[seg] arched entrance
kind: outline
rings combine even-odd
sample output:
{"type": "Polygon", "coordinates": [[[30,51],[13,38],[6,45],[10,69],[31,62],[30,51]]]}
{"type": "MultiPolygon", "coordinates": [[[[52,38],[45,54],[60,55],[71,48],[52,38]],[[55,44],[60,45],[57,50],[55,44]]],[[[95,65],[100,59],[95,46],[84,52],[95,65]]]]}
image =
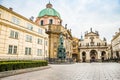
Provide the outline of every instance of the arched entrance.
{"type": "Polygon", "coordinates": [[[118,59],[119,57],[119,51],[116,51],[116,55],[118,59]]]}
{"type": "Polygon", "coordinates": [[[86,52],[82,52],[82,62],[86,62],[86,52]]]}
{"type": "Polygon", "coordinates": [[[97,51],[95,50],[91,50],[90,53],[90,62],[95,62],[96,61],[97,51]]]}
{"type": "Polygon", "coordinates": [[[104,51],[102,51],[101,56],[102,63],[104,61],[106,56],[106,52],[104,51]]]}

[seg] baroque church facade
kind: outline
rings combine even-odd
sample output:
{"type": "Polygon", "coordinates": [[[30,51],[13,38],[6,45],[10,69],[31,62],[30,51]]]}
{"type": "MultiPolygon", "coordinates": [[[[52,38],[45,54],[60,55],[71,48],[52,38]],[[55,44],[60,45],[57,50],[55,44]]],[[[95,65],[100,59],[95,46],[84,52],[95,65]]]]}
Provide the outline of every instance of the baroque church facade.
{"type": "Polygon", "coordinates": [[[87,31],[84,36],[84,40],[82,36],[81,37],[79,44],[79,46],[80,58],[81,62],[94,62],[99,61],[97,62],[101,61],[100,62],[105,60],[108,59],[108,53],[107,48],[108,50],[107,42],[105,38],[102,40],[101,41],[100,36],[98,32],[98,31],[93,32],[92,29],[92,27],[89,33],[88,31],[87,31]]]}
{"type": "Polygon", "coordinates": [[[36,20],[36,23],[39,24],[44,27],[45,25],[46,31],[46,32],[49,36],[49,59],[51,60],[55,60],[57,58],[57,54],[58,50],[57,51],[59,44],[59,38],[61,33],[62,33],[64,41],[64,42],[63,44],[66,50],[66,58],[72,58],[72,38],[71,29],[67,29],[67,26],[63,26],[62,24],[62,20],[60,15],[53,7],[51,3],[49,3],[47,4],[45,9],[41,10],[36,20]]]}

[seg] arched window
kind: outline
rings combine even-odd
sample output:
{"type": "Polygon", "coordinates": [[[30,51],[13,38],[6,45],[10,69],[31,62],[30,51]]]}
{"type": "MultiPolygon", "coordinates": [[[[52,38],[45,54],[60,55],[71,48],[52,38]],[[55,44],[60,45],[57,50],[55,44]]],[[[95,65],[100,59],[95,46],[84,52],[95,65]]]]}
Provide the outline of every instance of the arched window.
{"type": "Polygon", "coordinates": [[[51,18],[49,21],[49,24],[53,24],[53,20],[51,18]]]}
{"type": "Polygon", "coordinates": [[[40,25],[44,25],[44,21],[42,20],[41,19],[40,25]]]}

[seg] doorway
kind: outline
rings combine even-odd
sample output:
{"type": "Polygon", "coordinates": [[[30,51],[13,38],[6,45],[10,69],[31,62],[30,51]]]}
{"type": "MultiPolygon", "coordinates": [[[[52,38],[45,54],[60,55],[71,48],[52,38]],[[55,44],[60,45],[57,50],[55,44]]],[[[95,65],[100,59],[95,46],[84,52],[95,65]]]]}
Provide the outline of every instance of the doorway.
{"type": "Polygon", "coordinates": [[[90,53],[90,62],[96,62],[96,58],[97,52],[96,50],[91,50],[90,53]]]}
{"type": "Polygon", "coordinates": [[[102,51],[101,55],[101,59],[103,63],[104,61],[106,56],[106,52],[104,51],[102,51]]]}
{"type": "Polygon", "coordinates": [[[82,52],[82,62],[86,62],[86,52],[82,52]]]}

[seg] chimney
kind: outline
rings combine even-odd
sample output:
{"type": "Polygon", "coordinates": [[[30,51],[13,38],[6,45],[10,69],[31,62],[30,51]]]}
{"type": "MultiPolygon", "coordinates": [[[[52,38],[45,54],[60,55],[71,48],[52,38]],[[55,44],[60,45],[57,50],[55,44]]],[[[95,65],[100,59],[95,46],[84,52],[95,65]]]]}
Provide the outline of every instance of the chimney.
{"type": "Polygon", "coordinates": [[[14,9],[10,7],[9,6],[9,10],[13,11],[12,10],[14,9]]]}
{"type": "Polygon", "coordinates": [[[32,16],[28,19],[32,21],[34,20],[34,17],[32,16]]]}

